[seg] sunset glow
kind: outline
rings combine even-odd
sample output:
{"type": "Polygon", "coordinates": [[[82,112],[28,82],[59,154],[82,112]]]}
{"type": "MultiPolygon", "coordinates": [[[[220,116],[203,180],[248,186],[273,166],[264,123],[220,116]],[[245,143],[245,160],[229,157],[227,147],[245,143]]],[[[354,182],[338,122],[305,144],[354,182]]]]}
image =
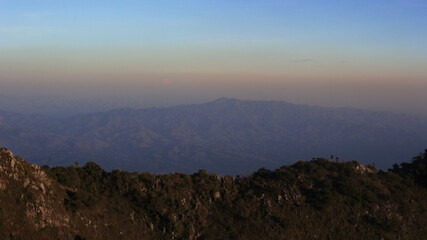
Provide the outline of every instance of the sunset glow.
{"type": "Polygon", "coordinates": [[[427,115],[427,108],[423,102],[427,102],[427,4],[423,1],[252,1],[197,1],[112,1],[0,0],[0,94],[91,96],[116,96],[154,94],[169,99],[171,103],[188,101],[171,95],[192,96],[196,102],[214,99],[223,96],[251,99],[277,99],[299,103],[369,108],[427,115]]]}

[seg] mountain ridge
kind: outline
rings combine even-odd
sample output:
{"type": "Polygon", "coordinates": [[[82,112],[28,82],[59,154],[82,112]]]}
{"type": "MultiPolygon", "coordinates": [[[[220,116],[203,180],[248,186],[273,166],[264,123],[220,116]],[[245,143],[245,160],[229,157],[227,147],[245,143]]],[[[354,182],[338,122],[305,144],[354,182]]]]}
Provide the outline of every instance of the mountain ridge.
{"type": "Polygon", "coordinates": [[[179,173],[157,175],[147,172],[105,171],[93,161],[81,167],[78,163],[68,167],[41,167],[27,162],[5,148],[0,148],[0,230],[2,239],[192,239],[322,239],[330,238],[349,239],[422,239],[427,232],[427,190],[426,179],[427,149],[410,163],[402,163],[387,171],[377,171],[373,165],[366,166],[357,162],[339,162],[320,158],[309,161],[300,161],[290,166],[284,166],[272,171],[262,168],[248,176],[220,176],[201,170],[190,175],[179,173]]]}

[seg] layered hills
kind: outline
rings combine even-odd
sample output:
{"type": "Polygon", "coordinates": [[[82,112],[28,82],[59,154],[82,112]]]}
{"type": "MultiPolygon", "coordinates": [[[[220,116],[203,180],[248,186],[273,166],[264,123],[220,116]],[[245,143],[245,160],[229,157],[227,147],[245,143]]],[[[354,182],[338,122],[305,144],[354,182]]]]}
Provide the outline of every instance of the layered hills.
{"type": "Polygon", "coordinates": [[[291,166],[283,166],[273,171],[262,168],[246,177],[219,176],[202,170],[190,175],[177,173],[157,175],[147,172],[105,171],[94,162],[87,163],[82,167],[76,165],[68,167],[40,167],[15,156],[8,149],[0,148],[0,239],[7,239],[294,239],[423,239],[427,233],[427,150],[409,162],[394,166],[392,170],[384,171],[375,169],[373,165],[365,166],[355,161],[339,162],[319,158],[308,162],[300,161],[291,166]]]}
{"type": "Polygon", "coordinates": [[[427,120],[407,115],[343,108],[327,108],[292,104],[280,101],[245,101],[234,99],[221,98],[212,102],[163,108],[129,109],[120,109],[57,119],[43,115],[0,112],[0,144],[9,148],[29,161],[40,164],[59,165],[67,166],[77,161],[83,163],[95,161],[107,170],[116,169],[146,171],[158,173],[181,172],[191,173],[201,169],[216,171],[219,175],[247,173],[263,167],[271,169],[315,156],[329,156],[333,154],[343,160],[357,160],[365,164],[375,163],[377,168],[385,169],[425,147],[427,140],[427,120]]]}

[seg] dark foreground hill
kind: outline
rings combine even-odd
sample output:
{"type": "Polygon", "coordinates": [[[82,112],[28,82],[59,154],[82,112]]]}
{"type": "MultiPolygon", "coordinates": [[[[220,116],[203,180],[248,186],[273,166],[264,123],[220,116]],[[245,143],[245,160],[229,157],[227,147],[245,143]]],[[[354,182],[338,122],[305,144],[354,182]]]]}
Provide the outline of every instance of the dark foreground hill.
{"type": "Polygon", "coordinates": [[[59,120],[40,115],[29,115],[0,112],[0,145],[6,146],[29,161],[42,164],[69,166],[76,161],[84,163],[94,161],[109,170],[116,169],[146,171],[158,173],[182,172],[189,173],[202,169],[216,172],[221,175],[247,173],[263,167],[272,169],[304,159],[309,159],[313,156],[329,156],[333,154],[347,161],[356,159],[365,164],[376,163],[377,168],[386,169],[394,163],[410,157],[415,152],[426,147],[427,139],[427,120],[406,115],[343,108],[337,109],[298,105],[277,101],[245,101],[223,98],[209,103],[194,105],[184,105],[167,108],[123,109],[97,113],[80,115],[59,120]]]}
{"type": "Polygon", "coordinates": [[[0,239],[7,239],[246,239],[425,239],[427,232],[427,151],[413,159],[412,163],[397,165],[390,171],[378,171],[372,166],[365,166],[355,161],[335,163],[322,158],[307,162],[301,161],[291,166],[285,166],[273,171],[261,169],[247,177],[218,176],[201,171],[191,175],[175,173],[163,175],[118,171],[107,172],[92,162],[80,167],[39,167],[14,156],[9,150],[2,148],[0,152],[0,239]]]}

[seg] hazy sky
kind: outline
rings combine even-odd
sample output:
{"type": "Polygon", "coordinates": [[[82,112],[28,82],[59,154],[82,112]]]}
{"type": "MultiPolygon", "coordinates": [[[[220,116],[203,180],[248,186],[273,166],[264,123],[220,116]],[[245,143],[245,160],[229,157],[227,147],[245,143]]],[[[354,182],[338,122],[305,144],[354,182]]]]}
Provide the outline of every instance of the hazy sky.
{"type": "Polygon", "coordinates": [[[415,113],[427,116],[427,36],[427,0],[346,1],[218,0],[135,1],[131,0],[110,1],[72,0],[0,0],[0,94],[29,95],[62,95],[78,97],[141,96],[155,104],[158,99],[171,103],[207,101],[222,96],[246,99],[272,99],[327,106],[347,106],[415,113]]]}

